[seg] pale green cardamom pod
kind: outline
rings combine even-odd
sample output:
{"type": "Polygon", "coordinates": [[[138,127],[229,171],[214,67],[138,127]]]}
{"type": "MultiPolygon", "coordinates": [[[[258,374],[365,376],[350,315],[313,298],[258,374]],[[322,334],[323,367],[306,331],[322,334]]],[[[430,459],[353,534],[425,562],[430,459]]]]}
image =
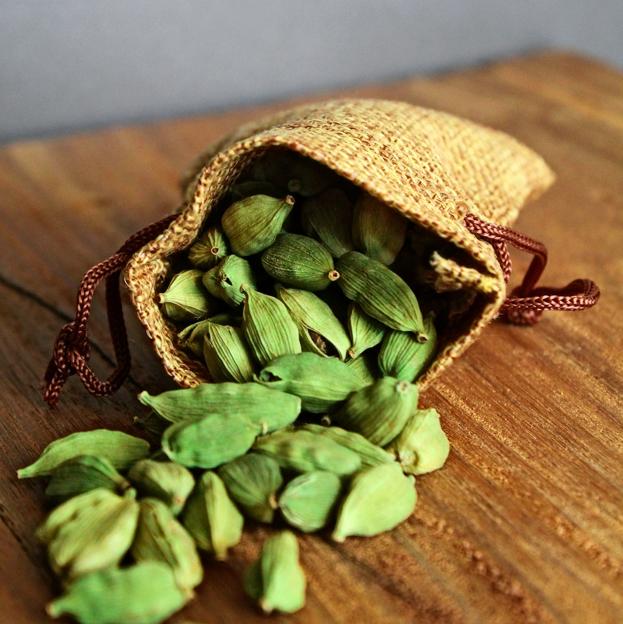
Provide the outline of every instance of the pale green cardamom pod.
{"type": "Polygon", "coordinates": [[[178,587],[173,574],[169,567],[161,563],[152,561],[137,564],[124,569],[112,568],[85,575],[69,585],[65,594],[48,604],[47,613],[54,619],[66,614],[71,615],[82,624],[160,624],[181,608],[192,597],[192,593],[178,587]]]}
{"type": "Polygon", "coordinates": [[[300,397],[303,410],[314,413],[323,413],[343,401],[354,391],[364,387],[363,383],[355,371],[336,358],[328,358],[312,353],[306,352],[293,355],[286,355],[275,359],[268,365],[263,368],[257,376],[257,380],[267,387],[282,391],[300,397]]]}
{"type": "Polygon", "coordinates": [[[18,479],[50,475],[55,468],[64,462],[80,455],[94,455],[106,459],[118,470],[125,470],[136,461],[145,457],[149,454],[149,442],[119,431],[115,431],[104,429],[91,430],[93,431],[78,432],[56,440],[48,445],[38,459],[32,464],[17,471],[18,479]]]}
{"type": "Polygon", "coordinates": [[[289,524],[304,532],[313,532],[325,527],[338,500],[341,489],[341,479],[333,473],[326,471],[313,471],[301,475],[290,481],[284,489],[279,499],[279,506],[283,515],[289,524]]]}
{"type": "Polygon", "coordinates": [[[361,380],[364,386],[371,385],[379,377],[379,373],[375,358],[368,354],[365,353],[357,357],[349,359],[345,362],[348,367],[355,371],[361,380]]]}
{"type": "Polygon", "coordinates": [[[219,314],[191,324],[187,326],[178,333],[178,338],[180,346],[199,358],[203,357],[203,351],[204,337],[212,324],[239,326],[242,318],[229,314],[219,314]]]}
{"type": "Polygon", "coordinates": [[[370,349],[381,343],[386,333],[387,329],[383,324],[371,317],[363,311],[359,305],[351,303],[348,308],[348,326],[351,342],[351,346],[348,352],[350,358],[356,358],[368,349],[370,349]]]}
{"type": "Polygon", "coordinates": [[[383,375],[396,377],[397,379],[412,382],[423,372],[434,356],[437,346],[437,333],[431,315],[424,320],[424,330],[429,340],[424,343],[419,342],[415,336],[411,333],[393,330],[388,332],[384,339],[379,353],[378,364],[383,375]]]}
{"type": "Polygon", "coordinates": [[[435,408],[419,410],[410,417],[402,431],[390,444],[387,448],[388,451],[393,452],[400,463],[404,472],[415,475],[425,474],[441,468],[444,464],[449,454],[450,447],[448,439],[441,427],[439,416],[435,408]]]}
{"type": "Polygon", "coordinates": [[[157,498],[165,503],[175,516],[182,510],[187,499],[194,487],[194,479],[192,473],[183,466],[173,462],[165,461],[157,461],[150,459],[143,459],[134,464],[128,473],[128,477],[140,495],[157,498]]]}
{"type": "Polygon", "coordinates": [[[193,537],[199,548],[215,554],[216,559],[222,560],[226,559],[228,549],[236,545],[241,539],[244,521],[243,517],[229,497],[222,481],[216,473],[210,471],[204,473],[184,510],[182,517],[183,524],[193,537]]]}
{"type": "Polygon", "coordinates": [[[246,571],[244,582],[245,590],[253,599],[258,601],[260,608],[266,613],[277,611],[285,613],[293,613],[301,609],[305,603],[306,580],[304,572],[300,564],[298,544],[295,535],[289,531],[283,531],[265,540],[259,559],[246,571]]]}
{"type": "Polygon", "coordinates": [[[304,201],[301,207],[301,219],[304,231],[307,235],[316,237],[326,246],[334,257],[338,258],[345,253],[353,250],[352,236],[351,232],[352,228],[353,208],[346,194],[340,188],[331,188],[316,196],[304,201]]]}
{"type": "Polygon", "coordinates": [[[262,254],[262,265],[267,274],[274,279],[287,285],[306,290],[315,291],[324,290],[333,282],[339,279],[340,275],[335,269],[332,256],[329,251],[323,244],[312,238],[303,235],[287,233],[281,233],[273,244],[262,254]]]}
{"type": "Polygon", "coordinates": [[[225,485],[230,495],[248,516],[260,522],[271,523],[274,516],[274,511],[277,506],[276,494],[283,481],[278,463],[270,457],[256,453],[249,453],[220,467],[218,473],[225,485]]]}
{"type": "Polygon", "coordinates": [[[254,372],[253,363],[247,349],[241,328],[212,324],[204,338],[204,346],[203,353],[205,362],[211,377],[215,382],[230,381],[241,383],[252,380],[254,372]]]}
{"type": "Polygon", "coordinates": [[[177,585],[182,588],[192,589],[201,583],[203,576],[203,568],[193,539],[186,529],[175,519],[168,506],[160,500],[152,498],[146,498],[140,501],[140,514],[135,538],[131,548],[131,553],[137,563],[148,561],[158,561],[167,565],[173,572],[177,585]]]}
{"type": "Polygon", "coordinates": [[[233,307],[238,307],[244,300],[243,288],[257,290],[256,280],[252,268],[248,261],[235,255],[230,255],[225,258],[217,265],[204,274],[203,279],[203,284],[211,295],[223,301],[233,307]]]}
{"type": "Polygon", "coordinates": [[[283,200],[261,194],[246,197],[230,205],[223,214],[221,222],[224,231],[235,254],[239,256],[248,256],[260,252],[272,245],[283,226],[294,205],[294,198],[288,194],[283,200]]]}
{"type": "Polygon", "coordinates": [[[404,476],[398,464],[393,462],[366,469],[355,476],[339,509],[336,525],[331,538],[338,542],[343,542],[348,536],[372,536],[393,529],[411,515],[416,505],[417,497],[414,478],[404,476]]]}
{"type": "Polygon", "coordinates": [[[45,494],[56,501],[61,502],[76,495],[98,488],[103,488],[121,494],[130,487],[130,483],[121,475],[106,458],[93,455],[80,455],[64,462],[54,469],[46,489],[45,494]]]}
{"type": "Polygon", "coordinates": [[[274,297],[250,289],[245,292],[246,297],[243,309],[243,316],[242,327],[245,338],[253,356],[262,367],[281,355],[300,353],[301,349],[297,326],[290,316],[284,304],[274,297]]]}
{"type": "Polygon", "coordinates": [[[277,296],[285,305],[298,328],[302,346],[305,350],[326,356],[337,355],[341,360],[345,360],[350,344],[350,340],[343,326],[331,309],[324,301],[314,294],[305,290],[285,288],[277,284],[275,288],[277,296]]]}
{"type": "Polygon", "coordinates": [[[274,197],[280,197],[284,191],[273,184],[269,182],[258,180],[247,180],[236,184],[229,190],[229,197],[232,203],[253,195],[266,195],[274,197]]]}
{"type": "Polygon", "coordinates": [[[418,389],[416,385],[390,377],[385,377],[378,380],[373,384],[351,394],[335,415],[336,421],[345,428],[360,433],[371,442],[380,446],[386,445],[401,432],[411,414],[417,409],[418,389]]]}
{"type": "Polygon", "coordinates": [[[355,247],[368,256],[386,265],[392,264],[405,242],[407,227],[409,223],[401,214],[363,191],[355,203],[352,234],[355,247]]]}
{"type": "Polygon", "coordinates": [[[162,448],[169,459],[186,467],[213,468],[232,460],[244,454],[252,446],[255,439],[261,432],[261,426],[236,413],[224,414],[214,413],[202,418],[183,421],[172,425],[164,432],[162,439],[162,448]]]}
{"type": "Polygon", "coordinates": [[[191,246],[188,252],[188,258],[191,264],[198,269],[207,270],[214,266],[223,258],[228,255],[229,251],[227,242],[222,232],[216,227],[210,227],[205,230],[195,241],[191,246]]]}
{"type": "Polygon", "coordinates": [[[322,435],[303,430],[282,430],[257,439],[253,450],[267,455],[276,460],[282,468],[302,472],[309,472],[315,470],[324,470],[332,472],[338,475],[350,475],[361,468],[361,459],[358,454],[322,435]]]}
{"type": "Polygon", "coordinates": [[[360,306],[364,312],[392,329],[414,332],[420,341],[424,342],[428,339],[424,332],[424,325],[421,311],[416,296],[405,281],[383,264],[358,252],[349,252],[337,260],[337,268],[341,275],[338,283],[346,297],[360,306]]]}
{"type": "Polygon", "coordinates": [[[162,305],[165,316],[174,322],[186,322],[193,321],[207,317],[213,309],[213,303],[202,283],[203,272],[197,269],[191,269],[175,274],[166,290],[159,295],[159,301],[162,305]]]}

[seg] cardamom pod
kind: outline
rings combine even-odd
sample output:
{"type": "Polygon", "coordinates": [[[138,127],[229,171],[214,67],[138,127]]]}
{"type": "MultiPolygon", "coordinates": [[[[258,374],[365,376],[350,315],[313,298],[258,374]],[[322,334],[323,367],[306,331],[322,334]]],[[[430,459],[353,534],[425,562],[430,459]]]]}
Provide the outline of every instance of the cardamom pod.
{"type": "Polygon", "coordinates": [[[188,250],[188,258],[191,264],[198,269],[207,270],[214,266],[223,258],[228,255],[229,251],[227,242],[222,232],[216,227],[210,227],[205,230],[195,241],[188,250]]]}
{"type": "Polygon", "coordinates": [[[336,358],[328,358],[312,353],[306,352],[298,354],[281,356],[272,361],[269,365],[264,367],[257,376],[257,380],[267,387],[282,391],[300,397],[303,410],[313,413],[323,413],[345,399],[354,391],[364,387],[363,383],[355,371],[336,358]]]}
{"type": "Polygon", "coordinates": [[[176,463],[167,461],[157,461],[150,459],[144,459],[135,463],[128,472],[128,477],[137,491],[143,496],[156,498],[164,502],[171,510],[175,516],[182,510],[187,499],[194,487],[194,479],[192,474],[184,467],[176,463]]]}
{"type": "Polygon", "coordinates": [[[249,567],[245,575],[244,584],[246,592],[254,599],[258,601],[260,608],[266,613],[277,611],[285,613],[293,613],[301,609],[305,603],[306,580],[304,572],[299,562],[299,551],[296,537],[289,531],[283,531],[265,540],[259,559],[249,567]]]}
{"type": "Polygon", "coordinates": [[[342,276],[338,283],[347,298],[360,305],[364,312],[387,326],[397,330],[414,332],[420,341],[424,342],[428,339],[425,333],[422,315],[416,296],[405,281],[383,264],[358,252],[349,252],[337,260],[337,268],[342,276]]]}
{"type": "Polygon", "coordinates": [[[405,242],[407,227],[409,223],[400,213],[363,191],[357,199],[354,210],[352,234],[355,247],[368,256],[386,265],[392,264],[405,242]]]}
{"type": "Polygon", "coordinates": [[[353,250],[352,231],[353,208],[346,194],[340,188],[331,188],[312,198],[305,200],[301,206],[301,219],[304,231],[307,235],[316,237],[326,246],[334,257],[338,258],[345,253],[353,250]]]}
{"type": "Polygon", "coordinates": [[[315,239],[300,234],[282,233],[277,236],[276,241],[262,254],[262,265],[267,274],[274,279],[294,287],[312,291],[318,291],[326,289],[331,283],[339,279],[340,275],[335,269],[332,256],[326,247],[315,239]]]}
{"type": "Polygon", "coordinates": [[[418,386],[390,377],[383,377],[371,385],[351,394],[335,415],[337,422],[345,428],[361,433],[371,442],[380,446],[386,445],[401,432],[409,417],[417,409],[418,393],[418,386]]]}
{"type": "Polygon", "coordinates": [[[431,360],[435,353],[437,345],[437,334],[431,315],[424,320],[424,330],[429,340],[424,343],[419,342],[413,334],[394,330],[387,333],[380,349],[378,360],[379,367],[383,375],[396,377],[397,379],[412,382],[422,373],[431,360]]]}
{"type": "Polygon", "coordinates": [[[270,182],[259,180],[247,180],[236,184],[229,190],[229,197],[232,202],[254,195],[266,195],[275,197],[279,197],[282,193],[283,189],[280,189],[270,182]]]}
{"type": "Polygon", "coordinates": [[[326,471],[313,471],[298,476],[287,484],[279,499],[279,506],[284,517],[288,523],[304,532],[313,532],[322,528],[326,525],[333,510],[338,500],[341,489],[341,479],[333,473],[326,471]]]}
{"type": "Polygon", "coordinates": [[[261,384],[253,382],[242,384],[225,382],[221,383],[201,384],[193,388],[172,390],[156,395],[151,395],[145,390],[138,395],[139,401],[150,408],[168,422],[175,423],[201,418],[214,414],[237,414],[258,425],[262,431],[270,432],[284,427],[295,421],[301,410],[301,401],[298,397],[265,387],[261,384]]]}
{"type": "Polygon", "coordinates": [[[235,254],[239,256],[248,256],[262,251],[273,244],[294,204],[294,198],[290,195],[280,199],[261,194],[246,197],[230,205],[222,215],[221,222],[224,231],[235,254]]]}
{"type": "Polygon", "coordinates": [[[204,338],[204,346],[203,353],[205,362],[211,377],[215,381],[234,381],[240,383],[252,380],[254,372],[253,363],[249,354],[240,328],[223,325],[212,324],[204,338]]]}
{"type": "Polygon", "coordinates": [[[186,529],[175,519],[168,506],[160,500],[152,498],[146,498],[140,501],[140,514],[135,538],[131,548],[131,553],[137,563],[148,561],[157,561],[166,564],[173,572],[177,585],[182,588],[192,589],[201,583],[203,576],[203,568],[193,539],[186,529]]]}
{"type": "Polygon", "coordinates": [[[213,309],[213,305],[202,283],[203,272],[197,269],[189,269],[174,275],[166,290],[159,295],[159,301],[162,305],[164,313],[170,320],[177,322],[194,321],[208,316],[213,309]]]}
{"type": "Polygon", "coordinates": [[[104,429],[91,430],[93,431],[78,432],[56,440],[48,445],[38,459],[32,464],[17,471],[17,475],[20,479],[50,475],[55,468],[66,461],[80,455],[95,455],[108,460],[117,470],[125,470],[136,461],[145,457],[149,454],[149,442],[119,431],[115,431],[104,429]]]}
{"type": "Polygon", "coordinates": [[[45,494],[56,501],[61,502],[79,494],[98,488],[102,488],[121,494],[130,487],[130,483],[120,474],[108,460],[102,457],[91,455],[80,455],[64,462],[54,469],[46,489],[45,494]]]}
{"type": "Polygon", "coordinates": [[[449,442],[441,427],[439,415],[434,408],[419,410],[410,417],[402,431],[388,446],[387,450],[394,453],[404,472],[415,475],[425,474],[441,468],[444,464],[449,454],[450,447],[449,442]]]}
{"type": "Polygon", "coordinates": [[[379,465],[365,470],[355,476],[339,509],[336,525],[332,534],[332,539],[342,543],[348,536],[372,536],[392,529],[409,517],[415,508],[417,497],[414,478],[405,476],[397,463],[392,462],[379,465]]]}
{"type": "Polygon", "coordinates": [[[276,460],[282,468],[302,472],[309,472],[315,470],[324,470],[332,472],[338,475],[350,475],[361,468],[361,460],[359,455],[324,436],[303,430],[283,430],[258,438],[254,446],[254,450],[269,456],[276,460]]]}
{"type": "Polygon", "coordinates": [[[243,258],[235,255],[230,255],[225,258],[217,265],[204,274],[203,279],[203,284],[209,293],[213,296],[223,301],[233,307],[239,306],[244,300],[244,294],[242,288],[257,290],[256,280],[249,262],[243,258]]]}
{"type": "Polygon", "coordinates": [[[281,355],[299,353],[301,349],[297,326],[290,316],[284,304],[274,297],[248,289],[245,293],[246,297],[243,309],[242,329],[252,354],[262,367],[281,355]]]}
{"type": "Polygon", "coordinates": [[[236,545],[241,539],[244,519],[228,495],[223,482],[216,473],[209,471],[203,474],[185,508],[182,517],[183,524],[193,537],[198,547],[214,554],[217,560],[226,560],[228,549],[236,545]]]}
{"type": "Polygon", "coordinates": [[[235,413],[223,414],[214,413],[202,418],[183,421],[172,425],[164,432],[162,439],[162,448],[169,459],[186,467],[213,468],[232,460],[244,454],[252,446],[255,439],[261,432],[261,426],[253,423],[245,417],[235,413]]]}
{"type": "Polygon", "coordinates": [[[277,506],[276,493],[281,486],[283,482],[279,464],[270,457],[256,453],[249,453],[220,467],[218,473],[225,485],[230,495],[248,516],[260,522],[271,523],[274,516],[274,511],[277,506]]]}
{"type": "Polygon", "coordinates": [[[351,340],[351,346],[348,352],[350,358],[356,358],[368,349],[372,348],[381,343],[385,334],[387,329],[383,324],[364,313],[359,305],[351,303],[348,308],[348,328],[351,340]]]}
{"type": "Polygon", "coordinates": [[[65,594],[51,602],[47,607],[47,613],[54,619],[66,614],[71,615],[82,624],[157,624],[165,620],[182,607],[191,598],[192,593],[177,586],[174,576],[169,567],[159,562],[148,561],[122,569],[112,568],[88,574],[79,578],[68,587],[65,594]]]}
{"type": "Polygon", "coordinates": [[[277,296],[284,304],[298,328],[302,345],[304,349],[324,356],[336,354],[343,361],[351,344],[344,328],[329,306],[324,301],[314,294],[306,290],[288,289],[276,284],[275,288],[277,296]]]}
{"type": "Polygon", "coordinates": [[[178,334],[178,338],[180,346],[199,358],[203,357],[203,353],[204,337],[212,324],[239,326],[242,318],[229,314],[219,314],[191,324],[183,328],[178,334]]]}
{"type": "Polygon", "coordinates": [[[379,376],[379,372],[376,363],[376,359],[372,357],[369,354],[365,353],[357,357],[349,359],[345,363],[346,365],[357,373],[362,382],[363,386],[371,385],[379,376]]]}

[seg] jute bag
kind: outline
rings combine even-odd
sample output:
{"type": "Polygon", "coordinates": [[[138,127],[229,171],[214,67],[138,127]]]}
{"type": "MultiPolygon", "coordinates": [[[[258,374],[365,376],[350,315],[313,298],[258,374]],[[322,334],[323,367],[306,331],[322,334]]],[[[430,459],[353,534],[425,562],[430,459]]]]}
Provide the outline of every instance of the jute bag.
{"type": "Polygon", "coordinates": [[[272,149],[288,149],[320,162],[431,233],[454,244],[470,261],[459,264],[449,259],[438,259],[432,266],[437,276],[435,287],[440,291],[461,289],[472,293],[471,304],[461,315],[452,331],[442,338],[437,358],[417,384],[424,388],[466,350],[490,321],[500,314],[514,323],[532,324],[545,309],[576,310],[594,305],[600,294],[594,282],[579,279],[560,289],[535,287],[547,259],[544,246],[508,228],[526,202],[537,197],[553,183],[554,175],[542,158],[510,136],[451,115],[398,102],[352,98],[299,107],[241,127],[203,153],[184,182],[184,200],[177,213],[133,235],[117,253],[88,271],[80,286],[75,320],[61,330],[46,376],[45,401],[54,404],[67,377],[76,372],[90,392],[101,396],[116,391],[129,370],[129,355],[121,307],[118,278],[122,270],[134,307],[167,373],[183,388],[209,381],[207,370],[178,347],[175,329],[162,315],[156,297],[167,275],[171,257],[190,246],[220,199],[252,162],[272,149]],[[98,380],[89,367],[86,327],[93,293],[98,283],[106,277],[108,313],[118,367],[106,381],[98,380]],[[511,268],[507,243],[535,254],[522,284],[508,297],[506,288],[511,268]]]}

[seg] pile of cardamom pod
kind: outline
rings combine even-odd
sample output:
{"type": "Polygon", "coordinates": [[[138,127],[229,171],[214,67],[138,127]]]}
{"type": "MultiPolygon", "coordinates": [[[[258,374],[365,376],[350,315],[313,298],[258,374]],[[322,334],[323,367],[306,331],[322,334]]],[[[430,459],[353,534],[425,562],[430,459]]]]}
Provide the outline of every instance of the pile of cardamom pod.
{"type": "Polygon", "coordinates": [[[160,623],[187,602],[204,575],[198,548],[221,560],[241,539],[244,520],[281,525],[281,531],[268,539],[244,578],[245,589],[264,611],[294,612],[304,606],[306,579],[299,561],[297,539],[284,525],[305,533],[329,529],[334,540],[341,542],[350,536],[372,536],[392,529],[411,515],[416,503],[415,477],[442,467],[450,449],[435,409],[418,409],[418,379],[436,353],[437,337],[435,323],[444,307],[436,307],[417,246],[430,245],[430,239],[394,211],[314,162],[279,150],[254,164],[243,182],[237,182],[189,252],[172,263],[177,269],[161,294],[162,311],[177,329],[180,347],[204,362],[214,383],[152,395],[143,391],[138,399],[152,411],[140,422],[160,439],[160,448],[150,455],[149,443],[124,433],[105,430],[77,433],[50,444],[34,464],[18,472],[20,477],[49,476],[46,493],[58,504],[38,531],[54,571],[67,583],[66,593],[47,607],[53,618],[66,613],[87,624],[160,623]],[[418,297],[404,277],[410,277],[418,297]]]}

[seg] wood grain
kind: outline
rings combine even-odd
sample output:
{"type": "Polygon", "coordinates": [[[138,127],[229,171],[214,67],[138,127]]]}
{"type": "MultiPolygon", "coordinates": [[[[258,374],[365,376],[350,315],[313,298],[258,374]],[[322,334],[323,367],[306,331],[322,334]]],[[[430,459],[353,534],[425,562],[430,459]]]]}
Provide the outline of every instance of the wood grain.
{"type": "MultiPolygon", "coordinates": [[[[558,174],[557,185],[521,215],[517,228],[546,242],[551,254],[545,282],[560,285],[582,275],[596,279],[603,291],[598,307],[583,313],[551,313],[532,329],[493,324],[474,347],[424,395],[424,404],[438,406],[454,449],[444,470],[418,479],[419,503],[414,516],[396,531],[374,539],[352,540],[337,546],[320,537],[302,537],[302,558],[309,577],[308,607],[291,618],[273,618],[278,622],[395,623],[619,622],[623,611],[622,346],[623,326],[623,75],[614,69],[571,54],[548,53],[439,77],[350,90],[349,94],[399,99],[452,112],[509,132],[541,153],[558,174]]],[[[47,410],[39,397],[40,380],[58,328],[72,311],[76,285],[85,269],[111,253],[136,229],[168,213],[176,204],[178,174],[204,146],[238,124],[283,105],[40,141],[14,143],[0,150],[0,361],[2,367],[0,421],[0,594],[2,623],[46,622],[43,606],[57,588],[32,531],[44,515],[41,483],[16,481],[15,469],[30,462],[52,439],[76,430],[105,426],[132,430],[131,418],[140,410],[134,397],[139,389],[159,390],[169,386],[138,324],[128,308],[134,362],[132,377],[114,398],[96,400],[71,380],[57,410],[47,410]]],[[[263,622],[242,594],[239,577],[266,531],[252,528],[227,564],[207,564],[207,577],[193,603],[174,622],[185,618],[207,623],[263,622]]],[[[103,307],[94,311],[91,329],[95,356],[104,372],[111,362],[103,307]]],[[[527,258],[516,258],[516,272],[526,268],[527,258]]]]}

